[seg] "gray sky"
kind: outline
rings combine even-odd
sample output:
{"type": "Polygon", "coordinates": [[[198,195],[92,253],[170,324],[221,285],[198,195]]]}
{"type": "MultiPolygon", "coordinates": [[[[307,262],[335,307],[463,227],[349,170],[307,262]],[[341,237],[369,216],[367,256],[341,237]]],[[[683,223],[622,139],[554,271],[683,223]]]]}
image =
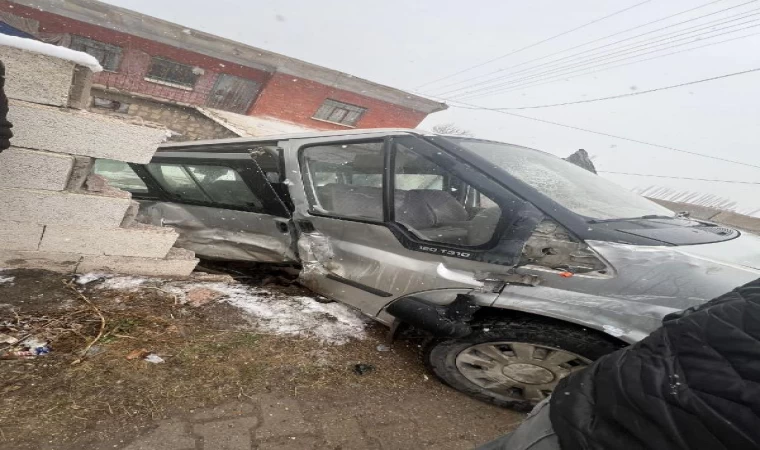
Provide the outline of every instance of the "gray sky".
{"type": "MultiPolygon", "coordinates": [[[[106,0],[120,6],[410,91],[422,84],[524,47],[638,3],[644,0],[607,1],[595,0],[480,1],[470,2],[443,0],[411,1],[284,0],[270,1],[223,0],[106,0]]],[[[514,111],[519,114],[760,165],[760,71],[735,77],[640,96],[570,106],[514,111]]],[[[564,156],[581,147],[589,151],[599,170],[760,182],[760,170],[567,129],[492,112],[453,108],[430,116],[422,125],[424,129],[440,122],[454,122],[481,137],[529,146],[564,156]]],[[[760,35],[661,58],[546,84],[465,100],[477,106],[510,107],[561,103],[646,90],[760,67],[760,35]]],[[[482,77],[448,89],[484,81],[483,75],[708,3],[709,0],[651,0],[626,12],[458,76],[420,89],[422,94],[442,94],[445,85],[477,76],[482,77]]],[[[603,175],[631,189],[653,185],[714,194],[738,201],[743,210],[760,209],[760,185],[749,185],[651,178],[607,174],[603,175]]],[[[546,63],[552,60],[744,3],[750,0],[722,0],[686,14],[534,63],[546,63]]],[[[734,26],[711,34],[735,32],[698,41],[682,40],[668,45],[690,44],[645,56],[640,59],[760,32],[760,14],[716,27],[734,26]]],[[[760,8],[759,1],[623,43],[618,46],[760,8]]],[[[532,67],[526,63],[513,71],[532,67]]],[[[506,81],[537,73],[529,72],[506,81]]]]}

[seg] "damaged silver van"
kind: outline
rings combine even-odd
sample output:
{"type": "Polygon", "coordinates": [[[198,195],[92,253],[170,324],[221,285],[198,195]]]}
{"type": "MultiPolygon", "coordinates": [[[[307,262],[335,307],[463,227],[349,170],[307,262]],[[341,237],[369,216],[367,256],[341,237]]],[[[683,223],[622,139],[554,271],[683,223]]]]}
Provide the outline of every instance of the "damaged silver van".
{"type": "Polygon", "coordinates": [[[647,336],[666,314],[694,306],[760,276],[760,237],[679,215],[555,156],[519,146],[470,138],[437,136],[415,130],[373,129],[336,132],[163,144],[150,164],[140,166],[99,160],[95,169],[115,186],[130,191],[140,203],[140,221],[174,228],[182,235],[176,244],[208,259],[299,264],[301,282],[316,293],[355,307],[390,328],[392,337],[406,328],[428,336],[423,350],[426,365],[443,381],[466,394],[504,406],[525,407],[549,395],[558,380],[605,354],[647,336]]]}

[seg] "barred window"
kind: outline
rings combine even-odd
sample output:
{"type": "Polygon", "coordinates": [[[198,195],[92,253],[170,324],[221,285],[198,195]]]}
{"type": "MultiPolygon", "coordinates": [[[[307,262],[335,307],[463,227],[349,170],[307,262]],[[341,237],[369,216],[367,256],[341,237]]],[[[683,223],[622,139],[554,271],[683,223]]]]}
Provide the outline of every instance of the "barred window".
{"type": "Polygon", "coordinates": [[[189,65],[182,64],[171,60],[159,57],[153,57],[146,78],[151,81],[155,81],[186,88],[193,88],[202,70],[189,65]]]}
{"type": "Polygon", "coordinates": [[[119,66],[122,54],[122,48],[118,46],[94,40],[83,36],[73,35],[72,38],[70,48],[74,50],[81,51],[89,54],[96,58],[105,71],[117,71],[119,66]]]}
{"type": "Polygon", "coordinates": [[[355,126],[367,109],[362,107],[345,103],[330,99],[326,99],[314,115],[313,118],[330,122],[351,126],[355,126]]]}

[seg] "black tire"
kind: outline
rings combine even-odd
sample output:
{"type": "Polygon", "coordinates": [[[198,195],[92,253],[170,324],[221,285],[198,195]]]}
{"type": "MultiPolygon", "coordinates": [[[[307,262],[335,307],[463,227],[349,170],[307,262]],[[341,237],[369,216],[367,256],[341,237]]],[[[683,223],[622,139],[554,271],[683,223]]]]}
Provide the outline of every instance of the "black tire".
{"type": "Polygon", "coordinates": [[[591,361],[625,346],[622,342],[618,342],[597,332],[569,324],[536,318],[495,318],[485,320],[475,324],[473,333],[463,338],[431,339],[423,348],[423,358],[426,365],[438,378],[451,387],[477,399],[500,406],[528,412],[536,402],[520,400],[502,395],[477,385],[464,376],[456,364],[457,355],[474,345],[492,342],[518,342],[545,346],[570,352],[591,361]]]}

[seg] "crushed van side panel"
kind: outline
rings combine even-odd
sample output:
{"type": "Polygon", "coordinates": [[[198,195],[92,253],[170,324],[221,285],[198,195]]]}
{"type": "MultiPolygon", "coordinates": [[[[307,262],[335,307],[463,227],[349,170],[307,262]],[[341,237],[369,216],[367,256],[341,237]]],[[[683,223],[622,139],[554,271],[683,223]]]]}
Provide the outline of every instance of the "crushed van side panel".
{"type": "Polygon", "coordinates": [[[140,211],[137,217],[137,221],[160,226],[168,226],[177,230],[180,235],[174,246],[194,251],[199,256],[208,259],[246,261],[272,263],[284,263],[297,262],[297,258],[291,246],[291,238],[289,233],[284,233],[278,228],[275,217],[264,214],[174,203],[141,201],[140,211]]]}

